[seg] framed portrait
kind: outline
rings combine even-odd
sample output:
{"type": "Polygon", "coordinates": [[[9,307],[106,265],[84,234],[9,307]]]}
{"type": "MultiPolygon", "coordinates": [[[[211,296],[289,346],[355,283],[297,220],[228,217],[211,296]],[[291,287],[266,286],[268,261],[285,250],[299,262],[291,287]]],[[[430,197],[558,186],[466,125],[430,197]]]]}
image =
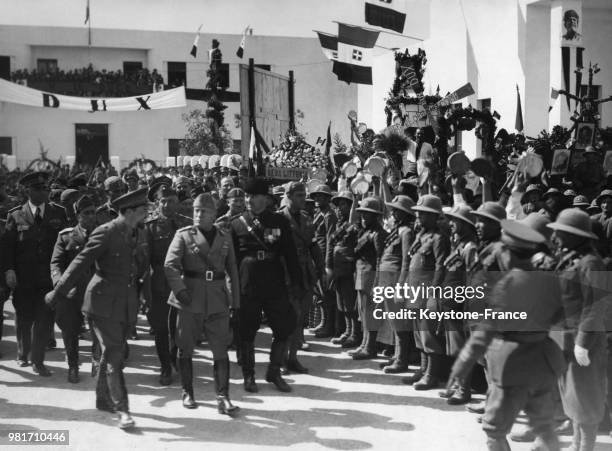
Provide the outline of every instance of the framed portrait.
{"type": "Polygon", "coordinates": [[[574,148],[578,150],[584,150],[588,146],[592,145],[594,139],[595,131],[595,124],[587,122],[578,123],[576,130],[574,148]]]}
{"type": "Polygon", "coordinates": [[[605,155],[603,165],[606,175],[612,175],[612,150],[608,150],[605,155]]]}
{"type": "Polygon", "coordinates": [[[562,20],[560,25],[561,29],[561,46],[571,46],[573,47],[582,46],[582,10],[580,2],[567,2],[564,6],[562,14],[562,20]]]}
{"type": "Polygon", "coordinates": [[[567,174],[570,162],[571,150],[564,148],[559,148],[554,150],[553,158],[551,168],[551,175],[562,175],[567,174]]]}

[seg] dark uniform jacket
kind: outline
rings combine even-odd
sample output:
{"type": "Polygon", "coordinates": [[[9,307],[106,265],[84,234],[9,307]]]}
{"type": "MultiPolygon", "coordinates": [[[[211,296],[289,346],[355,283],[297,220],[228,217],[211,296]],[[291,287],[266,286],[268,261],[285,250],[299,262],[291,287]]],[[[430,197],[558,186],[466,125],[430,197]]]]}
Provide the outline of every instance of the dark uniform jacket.
{"type": "MultiPolygon", "coordinates": [[[[418,286],[424,284],[425,287],[430,286],[441,286],[444,278],[445,270],[444,264],[449,254],[450,243],[448,237],[440,232],[437,227],[433,230],[429,231],[422,230],[418,233],[410,250],[411,261],[409,271],[409,285],[414,286],[418,286]]],[[[422,305],[427,300],[424,297],[412,303],[416,306],[422,305]]]]}
{"type": "Polygon", "coordinates": [[[139,248],[138,230],[131,229],[119,218],[96,228],[92,233],[85,247],[74,259],[70,264],[55,287],[57,295],[65,297],[67,293],[94,264],[95,273],[88,284],[85,293],[83,308],[83,312],[95,316],[112,319],[119,322],[135,323],[137,314],[138,302],[137,282],[139,270],[143,263],[138,264],[138,258],[146,253],[139,248]]]}
{"type": "Polygon", "coordinates": [[[118,212],[110,206],[109,201],[96,209],[96,221],[98,225],[104,224],[118,217],[118,212]]]}
{"type": "Polygon", "coordinates": [[[315,216],[313,222],[313,226],[315,230],[314,234],[315,234],[314,238],[319,248],[321,255],[325,258],[327,254],[327,247],[329,235],[335,227],[337,220],[336,215],[332,209],[328,207],[328,208],[325,212],[319,211],[315,216]]]}
{"type": "Polygon", "coordinates": [[[165,273],[172,292],[168,300],[169,304],[179,309],[195,313],[202,313],[206,316],[218,313],[228,312],[230,308],[240,308],[240,298],[238,274],[232,238],[230,234],[218,228],[213,242],[209,243],[197,226],[188,226],[177,231],[169,247],[165,261],[165,273]],[[174,296],[186,288],[191,295],[192,301],[190,305],[181,304],[174,296]],[[226,285],[226,274],[230,276],[231,284],[231,294],[226,285]]]}
{"type": "Polygon", "coordinates": [[[359,235],[360,229],[358,225],[351,223],[348,219],[337,223],[334,228],[330,231],[328,242],[326,257],[326,267],[331,269],[333,272],[332,278],[341,277],[353,276],[355,269],[355,249],[359,235]]]}
{"type": "Polygon", "coordinates": [[[387,232],[382,227],[381,223],[376,223],[372,229],[362,229],[358,238],[357,244],[355,248],[356,263],[355,268],[355,289],[367,292],[373,289],[379,259],[383,252],[385,239],[387,236],[387,232]]]}
{"type": "Polygon", "coordinates": [[[241,295],[274,298],[287,298],[284,263],[290,278],[291,286],[302,287],[302,272],[299,262],[289,223],[283,215],[266,210],[259,215],[255,215],[250,212],[245,212],[239,218],[232,220],[231,227],[238,264],[241,289],[241,295]]]}
{"type": "MultiPolygon", "coordinates": [[[[51,260],[51,275],[54,286],[58,283],[71,262],[84,248],[88,239],[88,234],[81,226],[77,226],[64,229],[59,234],[53,252],[51,260]]],[[[93,275],[95,269],[93,264],[88,270],[84,271],[74,287],[67,293],[67,299],[82,303],[88,283],[93,275]]]]}
{"type": "Polygon", "coordinates": [[[384,244],[384,248],[379,265],[379,277],[378,284],[383,285],[395,285],[395,283],[402,284],[407,281],[408,274],[408,270],[410,263],[410,256],[409,251],[414,238],[413,232],[409,226],[401,226],[397,228],[394,228],[386,238],[384,244]]]}

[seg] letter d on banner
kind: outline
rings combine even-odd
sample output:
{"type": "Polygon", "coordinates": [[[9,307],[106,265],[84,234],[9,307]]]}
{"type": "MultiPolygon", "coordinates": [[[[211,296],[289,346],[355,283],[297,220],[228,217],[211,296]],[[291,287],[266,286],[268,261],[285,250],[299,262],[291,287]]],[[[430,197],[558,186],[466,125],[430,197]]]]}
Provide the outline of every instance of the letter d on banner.
{"type": "Polygon", "coordinates": [[[43,98],[43,107],[59,108],[60,103],[57,97],[51,94],[43,93],[42,92],[43,98]]]}

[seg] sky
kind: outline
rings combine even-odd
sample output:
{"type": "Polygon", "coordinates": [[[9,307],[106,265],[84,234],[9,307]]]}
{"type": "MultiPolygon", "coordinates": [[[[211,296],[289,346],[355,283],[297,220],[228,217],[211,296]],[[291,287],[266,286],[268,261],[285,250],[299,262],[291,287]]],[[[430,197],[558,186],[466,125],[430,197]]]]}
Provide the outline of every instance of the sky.
{"type": "MultiPolygon", "coordinates": [[[[97,28],[134,29],[190,32],[195,30],[202,24],[202,32],[240,34],[249,24],[256,35],[314,37],[313,29],[335,33],[337,28],[333,20],[364,26],[364,0],[90,0],[90,10],[92,26],[97,28]]],[[[0,24],[81,27],[84,23],[87,0],[0,0],[0,24]]],[[[425,7],[429,0],[412,0],[416,12],[425,7]]],[[[414,33],[420,33],[419,27],[424,26],[416,21],[414,33]]],[[[419,13],[414,17],[422,17],[419,13]]]]}

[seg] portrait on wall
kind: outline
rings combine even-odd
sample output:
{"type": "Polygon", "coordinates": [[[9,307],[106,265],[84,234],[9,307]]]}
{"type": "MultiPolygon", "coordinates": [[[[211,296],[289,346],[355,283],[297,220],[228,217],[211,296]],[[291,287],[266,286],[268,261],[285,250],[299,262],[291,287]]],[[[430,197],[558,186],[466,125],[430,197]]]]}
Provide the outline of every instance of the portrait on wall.
{"type": "Polygon", "coordinates": [[[553,159],[551,169],[551,175],[563,175],[567,173],[570,161],[570,150],[565,148],[554,149],[553,159]]]}
{"type": "Polygon", "coordinates": [[[610,150],[606,152],[603,165],[606,175],[612,175],[612,150],[610,150]]]}
{"type": "Polygon", "coordinates": [[[582,9],[568,7],[563,10],[562,22],[561,27],[562,46],[582,46],[582,26],[580,14],[582,9]]]}
{"type": "Polygon", "coordinates": [[[584,122],[577,125],[574,148],[580,150],[584,150],[588,146],[592,145],[594,137],[595,131],[595,123],[590,123],[584,122]]]}

